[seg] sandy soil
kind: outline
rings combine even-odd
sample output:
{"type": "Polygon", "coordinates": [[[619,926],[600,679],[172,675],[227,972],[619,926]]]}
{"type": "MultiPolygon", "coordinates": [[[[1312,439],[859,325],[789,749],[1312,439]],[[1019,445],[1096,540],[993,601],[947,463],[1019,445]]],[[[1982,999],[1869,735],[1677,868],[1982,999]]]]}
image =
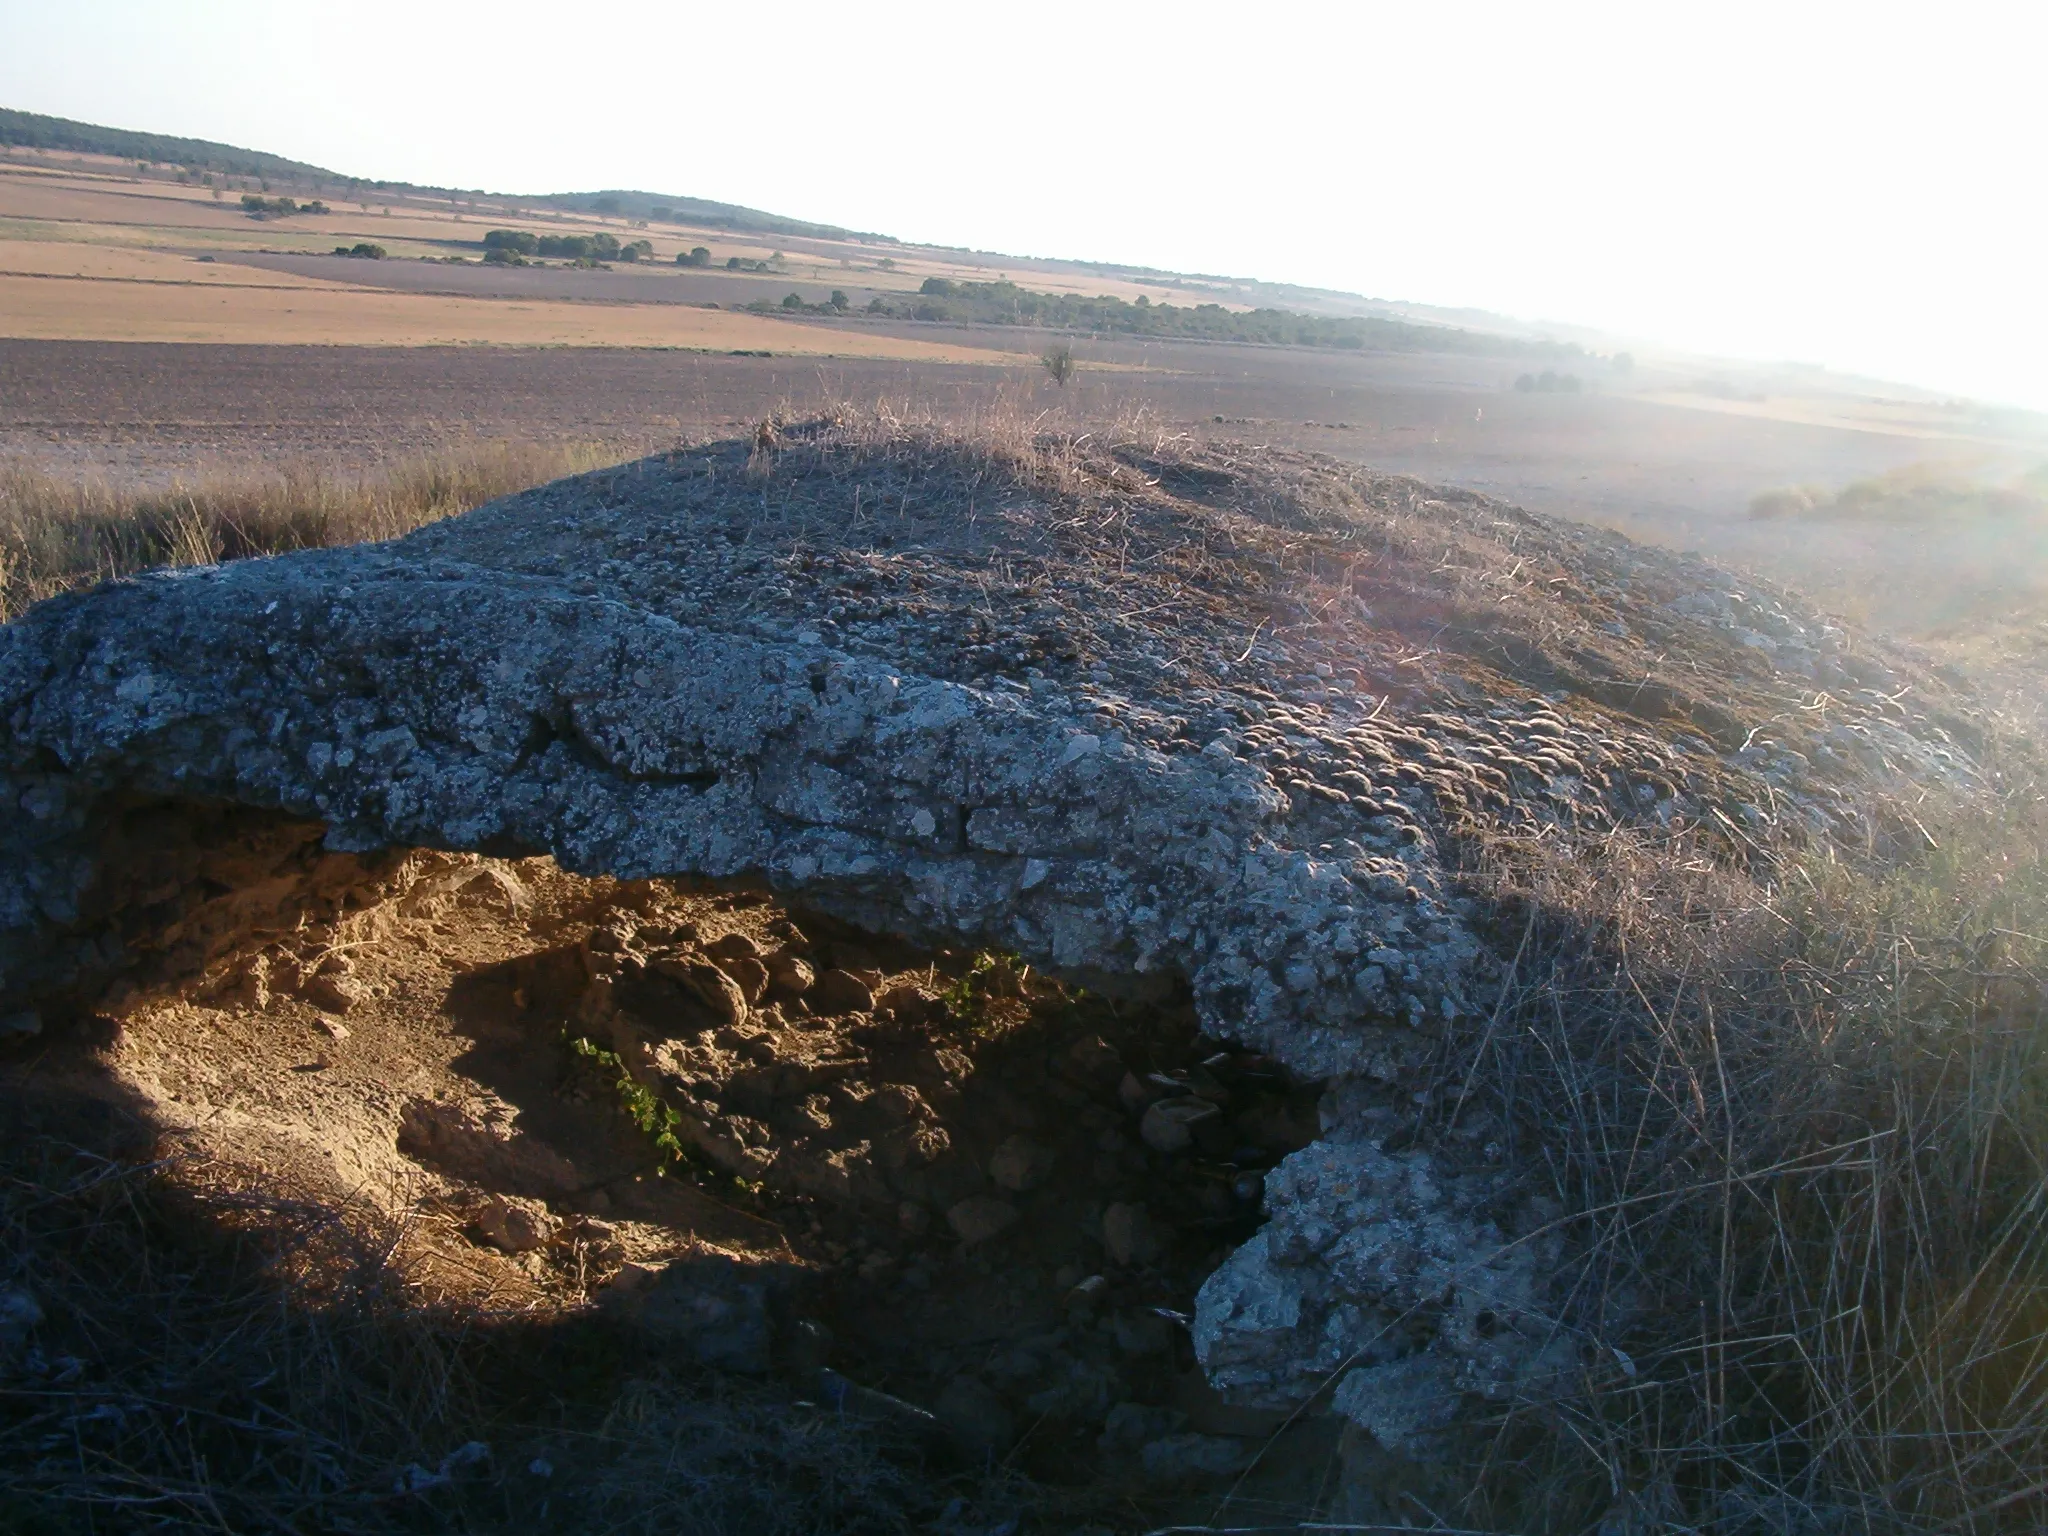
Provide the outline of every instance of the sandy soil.
{"type": "Polygon", "coordinates": [[[672,347],[722,351],[756,350],[824,357],[875,357],[937,362],[973,361],[987,355],[942,341],[911,339],[746,314],[670,306],[577,304],[551,301],[515,302],[337,288],[236,286],[230,291],[200,293],[193,288],[95,279],[0,276],[0,324],[21,339],[394,347],[471,345],[672,347]]]}
{"type": "MultiPolygon", "coordinates": [[[[51,277],[218,286],[305,289],[344,289],[357,288],[341,258],[329,258],[339,269],[331,275],[307,274],[218,259],[202,251],[178,252],[152,248],[103,245],[81,241],[0,240],[0,277],[51,277]]],[[[359,269],[363,262],[349,263],[359,269]]]]}
{"type": "MultiPolygon", "coordinates": [[[[755,1371],[800,1360],[818,1323],[822,1363],[926,1406],[967,1396],[995,1420],[970,1430],[1049,1481],[1133,1476],[1137,1447],[1097,1448],[1107,1402],[1135,1402],[1163,1426],[1238,1437],[1280,1431],[1281,1416],[1226,1407],[1207,1387],[1177,1326],[1202,1275],[1258,1222],[1258,1169],[1314,1136],[1317,1089],[1198,1039],[1190,1010],[1115,1008],[958,955],[923,955],[750,895],[569,877],[545,859],[508,863],[426,853],[329,919],[244,935],[202,973],[128,1000],[90,1058],[31,1069],[92,1083],[142,1110],[175,1161],[252,1180],[278,1196],[401,1218],[408,1271],[437,1292],[536,1317],[567,1317],[592,1306],[643,1320],[657,1346],[755,1371]],[[723,1080],[694,1106],[718,1117],[667,1152],[626,1113],[618,1059],[594,1058],[576,1039],[625,1052],[681,1052],[723,1080]],[[768,1287],[774,1301],[752,1350],[665,1319],[673,1279],[707,1263],[768,1287]],[[1197,1145],[1170,1154],[1148,1149],[1137,1131],[1146,1105],[1194,1081],[1229,1107],[1197,1145]],[[723,1026],[662,977],[710,968],[725,973],[737,1018],[723,1026]],[[1106,1208],[1135,1205],[1144,1246],[1132,1257],[1102,1235],[1106,1208]],[[759,1159],[758,1145],[777,1154],[758,1177],[734,1177],[759,1159]]],[[[1334,1445],[1333,1425],[1317,1420],[1280,1436],[1261,1476],[1283,1484],[1334,1445]]]]}

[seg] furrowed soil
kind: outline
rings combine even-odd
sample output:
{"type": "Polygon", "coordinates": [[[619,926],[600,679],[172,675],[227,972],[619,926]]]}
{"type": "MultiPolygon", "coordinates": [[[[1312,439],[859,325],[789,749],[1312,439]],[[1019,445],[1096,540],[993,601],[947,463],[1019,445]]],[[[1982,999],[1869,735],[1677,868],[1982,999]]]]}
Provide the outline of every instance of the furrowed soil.
{"type": "MultiPolygon", "coordinates": [[[[1800,483],[1834,486],[1922,462],[1968,462],[1990,475],[2023,472],[2048,458],[2048,431],[2037,418],[1788,382],[1786,395],[1758,403],[1685,392],[1670,380],[1611,380],[1578,395],[1516,392],[1512,364],[1498,360],[1172,342],[1082,341],[1082,369],[1066,391],[1015,358],[1045,337],[1018,329],[808,324],[635,304],[625,312],[698,314],[761,326],[769,352],[807,331],[839,344],[935,349],[953,361],[720,355],[640,348],[190,346],[0,339],[0,455],[55,473],[153,485],[302,464],[352,475],[474,440],[519,439],[617,445],[621,458],[669,443],[724,435],[770,416],[799,417],[851,400],[962,421],[992,410],[1058,425],[1139,416],[1153,428],[1312,449],[1375,468],[1455,484],[1673,548],[1693,549],[1805,589],[1864,623],[1924,638],[2031,635],[2047,612],[2048,560],[2024,541],[2001,559],[1979,538],[1952,540],[1931,529],[1752,520],[1746,511],[1758,492],[1800,483]]],[[[294,271],[193,265],[308,284],[350,264],[293,256],[273,263],[294,271]]],[[[470,282],[482,270],[412,264],[407,282],[470,282]]],[[[636,275],[542,273],[539,278],[653,281],[636,275]]],[[[598,315],[623,311],[601,304],[565,307],[598,315]]]]}

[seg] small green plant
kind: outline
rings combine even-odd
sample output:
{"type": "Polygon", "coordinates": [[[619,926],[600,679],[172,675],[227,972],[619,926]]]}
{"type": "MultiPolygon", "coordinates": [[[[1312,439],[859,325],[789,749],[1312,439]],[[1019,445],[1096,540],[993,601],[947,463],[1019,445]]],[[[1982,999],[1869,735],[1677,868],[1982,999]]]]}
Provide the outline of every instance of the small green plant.
{"type": "Polygon", "coordinates": [[[1073,375],[1075,363],[1071,347],[1062,341],[1046,349],[1039,360],[1047,373],[1057,386],[1064,389],[1073,375]]]}
{"type": "Polygon", "coordinates": [[[682,1122],[680,1113],[632,1076],[617,1053],[604,1048],[588,1038],[579,1036],[570,1040],[571,1049],[577,1056],[614,1075],[613,1087],[622,1109],[641,1132],[649,1137],[662,1156],[662,1165],[657,1171],[665,1174],[669,1164],[685,1162],[688,1151],[677,1132],[682,1122]]]}
{"type": "Polygon", "coordinates": [[[1031,971],[1020,955],[988,950],[977,954],[967,970],[940,995],[949,1015],[978,1036],[998,1032],[1001,1028],[990,1006],[1000,998],[1023,999],[1027,994],[1031,971]]]}

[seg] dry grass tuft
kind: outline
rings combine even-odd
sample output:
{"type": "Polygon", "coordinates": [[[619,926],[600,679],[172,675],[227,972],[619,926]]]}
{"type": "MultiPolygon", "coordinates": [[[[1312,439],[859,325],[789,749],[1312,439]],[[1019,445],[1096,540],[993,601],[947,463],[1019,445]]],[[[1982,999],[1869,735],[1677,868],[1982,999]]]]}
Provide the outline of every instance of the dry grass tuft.
{"type": "Polygon", "coordinates": [[[1582,1341],[1583,1378],[1503,1419],[1481,1502],[1519,1528],[1678,1529],[1768,1533],[2038,1530],[2048,1511],[2048,935],[2048,800],[2033,780],[1926,826],[1939,846],[1892,868],[1855,867],[1824,850],[1785,853],[1760,873],[1738,873],[1687,834],[1659,843],[1620,834],[1568,861],[1535,844],[1494,843],[1474,879],[1497,900],[1516,967],[1499,1014],[1459,1044],[1447,1113],[1489,1113],[1513,1124],[1523,1174],[1555,1191],[1586,1254],[1560,1323],[1582,1341]]]}
{"type": "Polygon", "coordinates": [[[119,490],[95,481],[64,481],[22,464],[0,464],[0,623],[48,596],[158,566],[211,564],[231,559],[391,538],[503,495],[612,462],[621,455],[598,445],[491,442],[451,448],[350,480],[310,467],[285,468],[272,476],[211,479],[156,491],[119,490]]]}

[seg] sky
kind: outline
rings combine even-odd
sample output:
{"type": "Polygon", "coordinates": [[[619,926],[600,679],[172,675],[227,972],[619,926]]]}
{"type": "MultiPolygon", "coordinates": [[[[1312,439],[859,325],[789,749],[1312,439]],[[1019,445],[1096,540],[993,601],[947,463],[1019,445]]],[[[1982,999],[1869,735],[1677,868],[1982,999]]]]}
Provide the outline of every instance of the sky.
{"type": "Polygon", "coordinates": [[[336,6],[242,0],[0,0],[0,105],[265,149],[352,175],[518,193],[623,187],[705,197],[919,241],[1247,276],[1586,325],[1708,353],[1819,364],[2048,410],[2048,181],[2048,8],[2036,3],[1568,3],[1131,3],[743,5],[692,0],[463,4],[353,0],[336,6]]]}

